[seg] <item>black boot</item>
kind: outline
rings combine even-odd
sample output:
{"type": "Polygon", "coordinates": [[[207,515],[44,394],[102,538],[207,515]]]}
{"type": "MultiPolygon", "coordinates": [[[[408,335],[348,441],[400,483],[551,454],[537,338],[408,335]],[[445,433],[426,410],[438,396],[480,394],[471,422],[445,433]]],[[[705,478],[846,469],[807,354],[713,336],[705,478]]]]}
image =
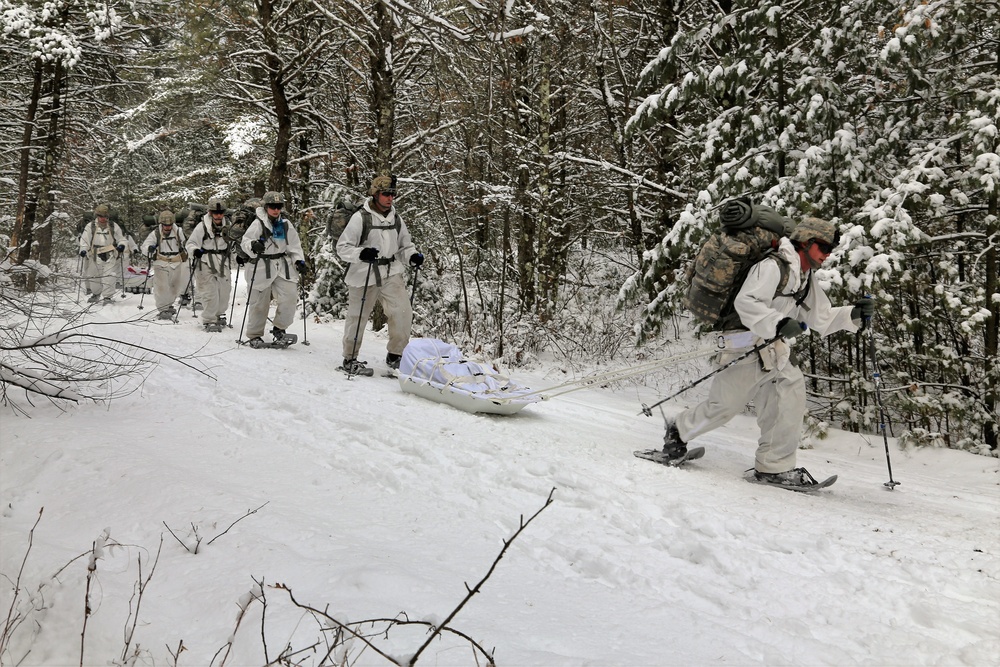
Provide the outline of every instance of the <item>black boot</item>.
{"type": "Polygon", "coordinates": [[[684,457],[688,452],[686,444],[681,438],[674,419],[668,419],[666,423],[666,429],[664,437],[664,443],[663,452],[666,457],[671,460],[684,457]]]}

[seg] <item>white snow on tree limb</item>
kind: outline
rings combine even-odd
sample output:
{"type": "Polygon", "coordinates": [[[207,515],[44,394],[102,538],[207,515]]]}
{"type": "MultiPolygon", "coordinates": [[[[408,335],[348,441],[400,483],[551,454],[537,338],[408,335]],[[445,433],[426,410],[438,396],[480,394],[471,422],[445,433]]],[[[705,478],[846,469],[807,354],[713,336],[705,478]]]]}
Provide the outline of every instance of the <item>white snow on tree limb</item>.
{"type": "Polygon", "coordinates": [[[83,401],[85,397],[65,387],[38,376],[38,371],[8,365],[0,362],[0,381],[20,387],[28,391],[54,398],[76,402],[83,401]]]}

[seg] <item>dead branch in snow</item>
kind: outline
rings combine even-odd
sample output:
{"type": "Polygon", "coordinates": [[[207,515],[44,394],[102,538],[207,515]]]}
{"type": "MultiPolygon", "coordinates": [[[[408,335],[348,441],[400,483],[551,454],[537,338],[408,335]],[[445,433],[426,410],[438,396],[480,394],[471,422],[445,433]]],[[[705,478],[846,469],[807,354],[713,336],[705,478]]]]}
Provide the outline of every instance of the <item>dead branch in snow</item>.
{"type": "Polygon", "coordinates": [[[0,635],[0,662],[2,662],[11,638],[14,632],[27,617],[21,613],[17,604],[19,595],[21,591],[21,583],[25,565],[28,559],[33,543],[34,532],[40,521],[45,507],[39,509],[38,516],[28,534],[28,543],[16,578],[13,583],[13,594],[10,607],[0,635]]]}
{"type": "Polygon", "coordinates": [[[14,389],[22,390],[29,405],[33,407],[32,397],[44,397],[53,403],[90,401],[101,402],[125,396],[137,390],[159,360],[167,359],[210,378],[215,379],[197,360],[197,354],[178,354],[130,342],[114,334],[126,325],[148,324],[143,317],[103,323],[87,321],[87,309],[65,307],[66,300],[55,292],[48,294],[31,293],[30,297],[9,288],[0,289],[0,359],[0,404],[9,405],[22,414],[28,413],[12,395],[14,389]],[[114,332],[107,336],[97,333],[101,328],[114,332]]]}
{"type": "MultiPolygon", "coordinates": [[[[164,520],[162,523],[173,537],[179,543],[188,551],[193,554],[199,554],[200,545],[204,538],[199,533],[199,527],[195,523],[191,523],[191,532],[194,537],[194,545],[193,547],[179,537],[164,520]]],[[[247,510],[246,513],[231,523],[225,530],[218,534],[206,543],[206,546],[210,545],[219,538],[226,534],[238,523],[245,518],[257,513],[271,501],[267,501],[254,509],[247,510]]]]}
{"type": "MultiPolygon", "coordinates": [[[[141,554],[137,555],[138,574],[132,597],[129,602],[129,615],[126,621],[124,637],[125,643],[122,655],[122,663],[126,664],[128,653],[134,637],[139,618],[139,612],[145,591],[152,579],[162,551],[163,539],[161,535],[158,549],[154,558],[147,577],[143,579],[141,554]],[[135,604],[134,611],[132,606],[133,600],[135,604]]],[[[138,651],[138,643],[135,650],[138,651]]]]}
{"type": "MultiPolygon", "coordinates": [[[[335,649],[342,648],[352,638],[359,641],[390,663],[404,667],[413,667],[432,641],[445,633],[467,642],[472,647],[476,662],[481,654],[489,666],[495,666],[493,654],[467,635],[448,626],[457,615],[489,579],[512,544],[540,513],[553,502],[554,487],[542,507],[526,520],[521,516],[519,527],[509,539],[503,540],[503,546],[485,575],[472,587],[466,586],[467,594],[440,624],[435,624],[425,621],[411,620],[403,614],[395,618],[378,618],[349,623],[341,622],[325,611],[297,601],[290,587],[279,583],[271,587],[286,592],[293,605],[310,613],[324,630],[334,629],[338,633],[336,641],[331,642],[326,654],[319,664],[325,664],[335,649]],[[409,625],[426,626],[429,630],[428,638],[407,660],[398,659],[381,650],[371,637],[379,635],[386,636],[392,627],[409,625]],[[381,626],[385,629],[368,636],[361,631],[366,626],[381,626]]],[[[283,664],[291,664],[288,658],[291,654],[283,654],[277,659],[283,664]]],[[[341,660],[333,664],[347,663],[346,656],[341,656],[341,660]]],[[[306,649],[315,649],[315,643],[306,649]]]]}

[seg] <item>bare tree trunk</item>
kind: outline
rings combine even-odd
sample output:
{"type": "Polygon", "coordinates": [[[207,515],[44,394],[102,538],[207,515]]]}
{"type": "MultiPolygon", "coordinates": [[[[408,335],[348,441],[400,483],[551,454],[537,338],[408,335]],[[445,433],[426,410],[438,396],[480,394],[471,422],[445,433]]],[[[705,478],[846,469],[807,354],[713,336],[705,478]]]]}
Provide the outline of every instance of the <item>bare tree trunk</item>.
{"type": "MultiPolygon", "coordinates": [[[[393,144],[395,128],[395,117],[396,93],[394,75],[391,63],[393,48],[393,18],[386,5],[376,0],[373,4],[373,17],[377,30],[370,33],[368,41],[371,52],[370,65],[372,88],[370,107],[375,119],[374,175],[388,175],[392,173],[393,144]]],[[[373,330],[380,330],[388,321],[379,301],[377,302],[372,315],[373,330]]]]}
{"type": "MultiPolygon", "coordinates": [[[[33,239],[31,256],[45,266],[51,262],[52,222],[49,217],[54,209],[51,191],[56,172],[59,168],[63,135],[59,127],[63,117],[62,102],[62,93],[65,86],[66,71],[61,62],[57,61],[53,67],[52,83],[49,101],[47,132],[44,151],[45,155],[41,178],[38,186],[37,205],[34,219],[46,222],[32,234],[33,239]]],[[[32,285],[36,274],[32,273],[32,285]]]]}
{"type": "Polygon", "coordinates": [[[372,90],[371,109],[375,119],[375,136],[374,175],[392,173],[392,154],[395,125],[395,81],[391,61],[393,42],[393,23],[392,16],[385,4],[377,1],[373,3],[374,21],[378,29],[369,34],[369,46],[371,50],[370,65],[372,80],[372,90]]]}
{"type": "Polygon", "coordinates": [[[268,181],[268,189],[283,193],[288,183],[288,159],[292,136],[292,119],[293,113],[288,100],[282,63],[279,57],[278,40],[282,38],[274,29],[269,27],[274,14],[274,5],[272,0],[258,0],[258,11],[261,23],[265,28],[263,32],[263,40],[267,50],[265,61],[277,127],[271,169],[268,181]]]}
{"type": "Polygon", "coordinates": [[[12,232],[10,243],[11,252],[15,252],[22,241],[26,206],[31,154],[31,145],[36,119],[38,105],[41,94],[41,87],[43,72],[43,62],[36,58],[33,62],[34,67],[32,89],[27,110],[25,116],[20,149],[21,153],[19,167],[19,176],[17,198],[17,205],[15,213],[15,222],[12,232]]]}

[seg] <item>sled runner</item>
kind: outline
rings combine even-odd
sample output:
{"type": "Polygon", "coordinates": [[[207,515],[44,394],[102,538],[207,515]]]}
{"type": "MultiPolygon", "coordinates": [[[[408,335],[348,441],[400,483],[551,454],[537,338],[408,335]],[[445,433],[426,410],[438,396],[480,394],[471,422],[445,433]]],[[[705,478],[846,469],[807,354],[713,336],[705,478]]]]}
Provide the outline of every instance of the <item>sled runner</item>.
{"type": "Polygon", "coordinates": [[[411,340],[403,353],[399,370],[399,382],[403,391],[458,408],[464,411],[508,415],[516,413],[527,405],[540,401],[541,397],[498,373],[496,369],[489,365],[468,361],[457,347],[437,339],[422,338],[411,340]]]}

